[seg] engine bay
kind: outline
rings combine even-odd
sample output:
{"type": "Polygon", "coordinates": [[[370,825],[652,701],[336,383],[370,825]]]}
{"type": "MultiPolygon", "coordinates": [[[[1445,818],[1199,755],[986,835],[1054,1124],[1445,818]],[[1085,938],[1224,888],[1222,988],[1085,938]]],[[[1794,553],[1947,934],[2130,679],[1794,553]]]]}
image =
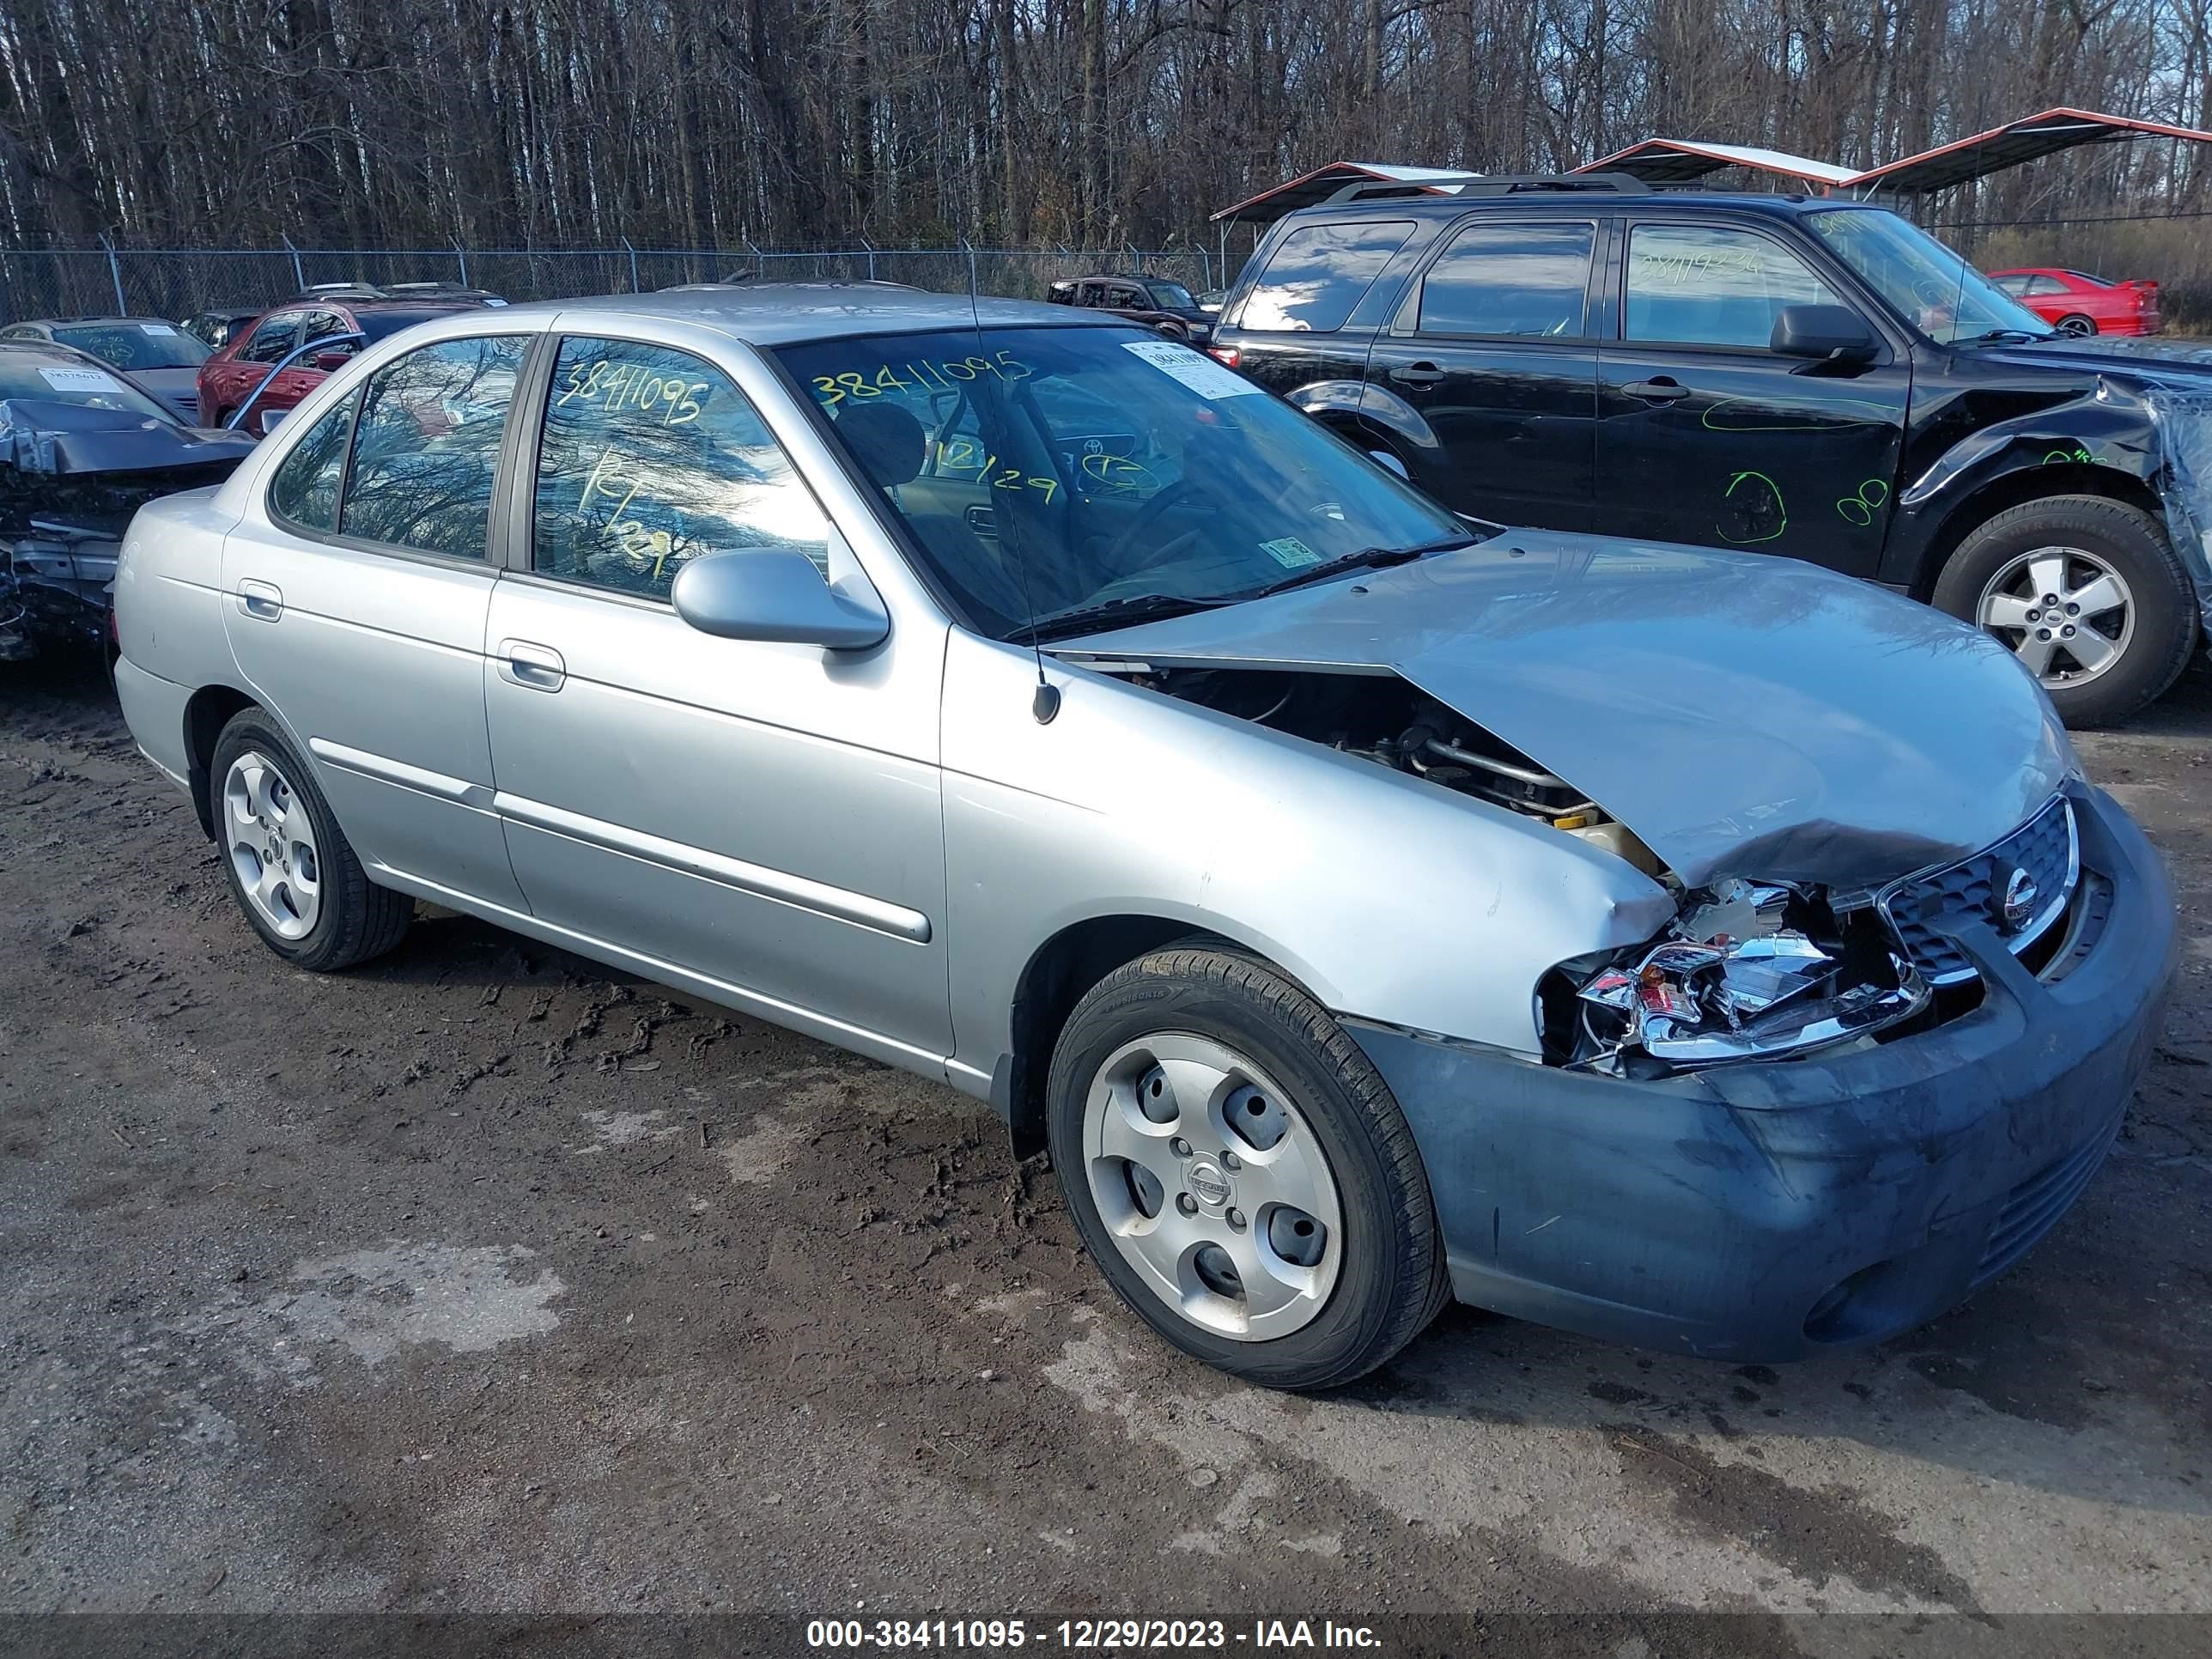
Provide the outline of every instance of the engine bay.
{"type": "Polygon", "coordinates": [[[1661,862],[1627,828],[1566,781],[1395,675],[1210,668],[1146,669],[1128,675],[1133,684],[1250,721],[1499,805],[1602,848],[1647,875],[1664,880],[1661,862]]]}

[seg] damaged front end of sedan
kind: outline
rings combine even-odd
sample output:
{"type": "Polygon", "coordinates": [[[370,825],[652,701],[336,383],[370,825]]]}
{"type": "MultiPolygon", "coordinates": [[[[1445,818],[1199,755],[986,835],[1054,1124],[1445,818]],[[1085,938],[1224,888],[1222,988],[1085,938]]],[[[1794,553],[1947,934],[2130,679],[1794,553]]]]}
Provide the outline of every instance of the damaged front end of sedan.
{"type": "Polygon", "coordinates": [[[112,592],[123,535],[137,509],[160,496],[221,483],[253,446],[241,435],[189,428],[127,410],[33,398],[0,399],[0,661],[25,661],[49,648],[96,647],[108,638],[112,592]]]}
{"type": "Polygon", "coordinates": [[[1781,1060],[1843,1044],[1865,1043],[1927,1011],[1934,994],[1872,906],[1838,914],[1824,891],[1732,878],[1695,894],[1665,937],[1647,945],[1563,966],[1540,988],[1538,1018],[1549,1060],[1612,1075],[1651,1078],[1735,1061],[1781,1060]]]}

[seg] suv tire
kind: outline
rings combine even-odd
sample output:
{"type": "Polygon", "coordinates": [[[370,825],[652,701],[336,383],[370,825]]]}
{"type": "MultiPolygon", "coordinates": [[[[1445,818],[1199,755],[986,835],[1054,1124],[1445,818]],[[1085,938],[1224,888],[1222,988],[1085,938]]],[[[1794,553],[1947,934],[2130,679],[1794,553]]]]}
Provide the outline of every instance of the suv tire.
{"type": "Polygon", "coordinates": [[[1387,1361],[1431,1322],[1449,1293],[1429,1186],[1410,1129],[1380,1074],[1326,1010],[1270,965],[1222,947],[1176,945],[1123,965],[1081,998],[1057,1042],[1048,1082],[1048,1130],[1054,1165],[1079,1234],[1110,1285],[1150,1326],[1187,1354],[1265,1388],[1316,1390],[1346,1383],[1387,1361]],[[1228,1126],[1232,1115],[1254,1126],[1243,1133],[1228,1126]]]}
{"type": "Polygon", "coordinates": [[[210,768],[218,857],[239,906],[267,947],[295,966],[320,973],[340,970],[387,951],[400,941],[414,915],[412,898],[370,883],[310,771],[272,719],[258,707],[234,714],[218,736],[210,768]]]}
{"type": "MultiPolygon", "coordinates": [[[[2124,720],[2165,691],[2184,668],[2200,628],[2193,586],[2156,520],[2136,507],[2103,497],[2069,495],[2035,500],[1998,514],[1968,535],[1940,572],[1932,597],[1937,608],[1985,628],[2016,649],[2027,646],[2045,619],[2034,602],[2043,597],[2021,588],[2032,557],[2047,552],[2068,559],[2061,602],[2106,570],[2125,586],[2125,613],[2117,623],[2111,611],[2098,615],[2098,628],[2118,646],[2117,656],[2093,672],[2082,672],[2062,641],[2039,677],[2067,726],[2082,730],[2124,720]],[[2035,626],[2005,627],[2002,620],[2015,615],[2035,617],[2035,626]],[[2016,599],[2026,599],[2032,608],[2021,612],[2016,599]]],[[[2057,629],[2087,627],[2088,618],[2060,609],[2057,629]]]]}

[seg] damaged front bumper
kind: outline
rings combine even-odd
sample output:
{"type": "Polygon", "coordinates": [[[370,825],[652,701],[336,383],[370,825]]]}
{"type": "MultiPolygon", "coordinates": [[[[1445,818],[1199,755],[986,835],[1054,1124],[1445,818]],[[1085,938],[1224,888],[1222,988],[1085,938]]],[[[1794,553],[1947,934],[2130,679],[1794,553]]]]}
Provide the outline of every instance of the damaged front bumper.
{"type": "Polygon", "coordinates": [[[2107,795],[2082,787],[2075,799],[2083,879],[2064,942],[2038,976],[1979,922],[1950,936],[1982,979],[1981,1005],[1943,1025],[1871,1048],[1636,1082],[1536,1066],[1478,1047],[1355,1019],[1346,1025],[1390,1085],[1414,1133],[1435,1197],[1455,1294],[1464,1302],[1592,1336],[1735,1361],[1778,1361],[1893,1335],[1936,1316],[2009,1267],[2062,1216],[2100,1165],[2160,1028],[2177,950],[2172,896],[2156,853],[2107,795]]]}

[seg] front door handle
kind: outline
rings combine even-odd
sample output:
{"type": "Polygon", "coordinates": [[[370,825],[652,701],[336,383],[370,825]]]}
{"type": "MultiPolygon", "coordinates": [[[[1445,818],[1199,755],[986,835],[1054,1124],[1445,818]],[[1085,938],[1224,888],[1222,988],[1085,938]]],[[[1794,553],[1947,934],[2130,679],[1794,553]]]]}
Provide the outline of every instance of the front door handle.
{"type": "Polygon", "coordinates": [[[1419,386],[1434,386],[1447,379],[1445,372],[1431,362],[1418,362],[1413,363],[1399,367],[1389,371],[1389,378],[1401,383],[1419,386]]]}
{"type": "Polygon", "coordinates": [[[522,688],[557,693],[565,682],[565,659],[553,648],[526,641],[510,639],[501,641],[496,653],[501,677],[522,688]]]}
{"type": "Polygon", "coordinates": [[[253,579],[242,579],[239,584],[237,598],[241,613],[256,619],[275,621],[280,617],[283,608],[281,590],[273,584],[253,579]]]}
{"type": "Polygon", "coordinates": [[[1661,377],[1627,384],[1620,389],[1627,395],[1642,400],[1656,403],[1672,403],[1691,395],[1689,389],[1666,377],[1661,377]]]}

